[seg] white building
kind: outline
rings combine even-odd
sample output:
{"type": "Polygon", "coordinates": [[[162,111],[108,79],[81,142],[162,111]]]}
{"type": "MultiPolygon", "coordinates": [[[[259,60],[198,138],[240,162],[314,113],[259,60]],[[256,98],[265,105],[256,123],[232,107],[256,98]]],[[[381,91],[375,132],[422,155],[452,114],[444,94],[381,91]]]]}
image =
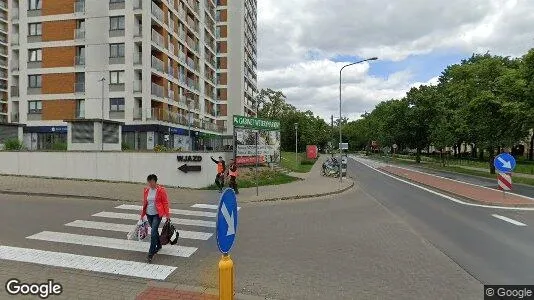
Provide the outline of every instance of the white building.
{"type": "Polygon", "coordinates": [[[0,0],[0,123],[4,123],[8,122],[8,56],[8,45],[9,41],[8,32],[8,9],[7,0],[0,0]]]}
{"type": "MultiPolygon", "coordinates": [[[[204,134],[219,135],[227,132],[227,113],[220,117],[217,108],[229,103],[231,113],[239,114],[242,110],[229,98],[218,100],[216,86],[216,3],[211,0],[9,0],[10,16],[10,46],[9,77],[10,83],[9,122],[24,124],[24,142],[30,149],[48,149],[55,143],[64,143],[67,137],[65,120],[78,118],[97,119],[103,118],[123,122],[123,141],[135,149],[151,149],[157,144],[184,149],[222,146],[208,143],[201,138],[204,134]]],[[[4,45],[6,32],[2,30],[2,17],[7,14],[0,1],[0,92],[6,93],[5,69],[2,69],[2,62],[7,62],[4,45]]],[[[245,56],[246,48],[228,53],[228,75],[230,79],[236,63],[236,72],[242,72],[243,67],[237,70],[237,59],[245,56]]],[[[232,78],[228,82],[229,96],[244,94],[236,90],[243,84],[232,85],[232,78]]],[[[0,110],[0,122],[6,115],[5,110],[0,110]]],[[[0,105],[6,105],[5,98],[0,97],[0,105]]],[[[236,17],[233,11],[229,16],[229,21],[236,17]]],[[[231,33],[227,43],[234,43],[231,33]]],[[[244,20],[252,17],[240,17],[244,20]]]]}

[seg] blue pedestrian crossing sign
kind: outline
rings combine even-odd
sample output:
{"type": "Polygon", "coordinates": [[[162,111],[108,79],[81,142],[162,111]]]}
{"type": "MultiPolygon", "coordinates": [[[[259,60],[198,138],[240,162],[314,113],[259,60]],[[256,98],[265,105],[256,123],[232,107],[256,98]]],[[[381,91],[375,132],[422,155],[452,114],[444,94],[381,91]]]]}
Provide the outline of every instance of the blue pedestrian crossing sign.
{"type": "Polygon", "coordinates": [[[236,196],[234,190],[230,188],[226,188],[221,195],[217,213],[216,234],[218,248],[222,254],[228,254],[232,247],[233,246],[236,235],[238,220],[238,209],[236,196]]]}
{"type": "Polygon", "coordinates": [[[502,173],[508,173],[512,172],[515,168],[516,166],[516,162],[515,158],[511,155],[507,153],[503,153],[494,158],[494,165],[497,170],[502,173]]]}

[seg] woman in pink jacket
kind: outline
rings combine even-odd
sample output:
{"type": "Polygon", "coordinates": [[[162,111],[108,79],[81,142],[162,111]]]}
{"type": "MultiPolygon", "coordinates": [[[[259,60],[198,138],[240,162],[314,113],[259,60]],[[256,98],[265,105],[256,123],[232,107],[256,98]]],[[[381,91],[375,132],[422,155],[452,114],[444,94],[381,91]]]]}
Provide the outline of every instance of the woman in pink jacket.
{"type": "Polygon", "coordinates": [[[152,174],[147,177],[147,186],[144,190],[143,205],[141,215],[141,220],[146,215],[151,228],[151,237],[150,246],[146,261],[150,263],[153,257],[162,247],[160,242],[158,229],[163,217],[170,220],[168,196],[164,187],[157,184],[157,175],[152,174]]]}

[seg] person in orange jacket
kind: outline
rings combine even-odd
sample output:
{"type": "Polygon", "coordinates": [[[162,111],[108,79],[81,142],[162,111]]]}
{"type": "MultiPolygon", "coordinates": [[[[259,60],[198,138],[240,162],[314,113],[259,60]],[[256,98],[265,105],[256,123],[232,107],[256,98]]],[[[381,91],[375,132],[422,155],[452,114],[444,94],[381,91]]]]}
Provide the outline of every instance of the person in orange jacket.
{"type": "Polygon", "coordinates": [[[225,162],[221,156],[220,156],[218,161],[216,160],[212,157],[211,158],[212,161],[217,164],[217,174],[215,180],[215,182],[221,193],[224,186],[224,176],[226,169],[226,167],[225,162]]]}
{"type": "Polygon", "coordinates": [[[143,197],[143,204],[140,218],[142,219],[146,215],[151,228],[151,239],[148,254],[146,259],[147,263],[151,262],[153,257],[162,247],[159,236],[158,228],[163,218],[170,220],[170,212],[167,192],[163,186],[157,184],[158,177],[154,174],[152,174],[147,176],[147,187],[145,187],[143,197]]]}
{"type": "Polygon", "coordinates": [[[237,165],[233,159],[231,161],[230,159],[230,164],[228,168],[228,176],[230,177],[229,186],[230,187],[234,190],[235,194],[239,194],[238,187],[237,189],[237,184],[236,180],[238,175],[237,166],[237,165]]]}

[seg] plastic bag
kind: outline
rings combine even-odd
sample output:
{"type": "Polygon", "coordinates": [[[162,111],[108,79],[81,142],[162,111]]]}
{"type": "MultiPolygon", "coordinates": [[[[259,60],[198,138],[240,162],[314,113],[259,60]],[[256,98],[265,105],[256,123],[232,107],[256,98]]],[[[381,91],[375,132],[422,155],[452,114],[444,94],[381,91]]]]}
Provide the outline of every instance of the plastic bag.
{"type": "Polygon", "coordinates": [[[138,240],[141,241],[143,240],[149,235],[150,231],[150,226],[148,222],[149,221],[139,221],[140,225],[138,225],[138,240]]]}
{"type": "Polygon", "coordinates": [[[127,234],[127,239],[130,240],[138,240],[139,229],[139,225],[137,223],[132,230],[127,234]]]}

